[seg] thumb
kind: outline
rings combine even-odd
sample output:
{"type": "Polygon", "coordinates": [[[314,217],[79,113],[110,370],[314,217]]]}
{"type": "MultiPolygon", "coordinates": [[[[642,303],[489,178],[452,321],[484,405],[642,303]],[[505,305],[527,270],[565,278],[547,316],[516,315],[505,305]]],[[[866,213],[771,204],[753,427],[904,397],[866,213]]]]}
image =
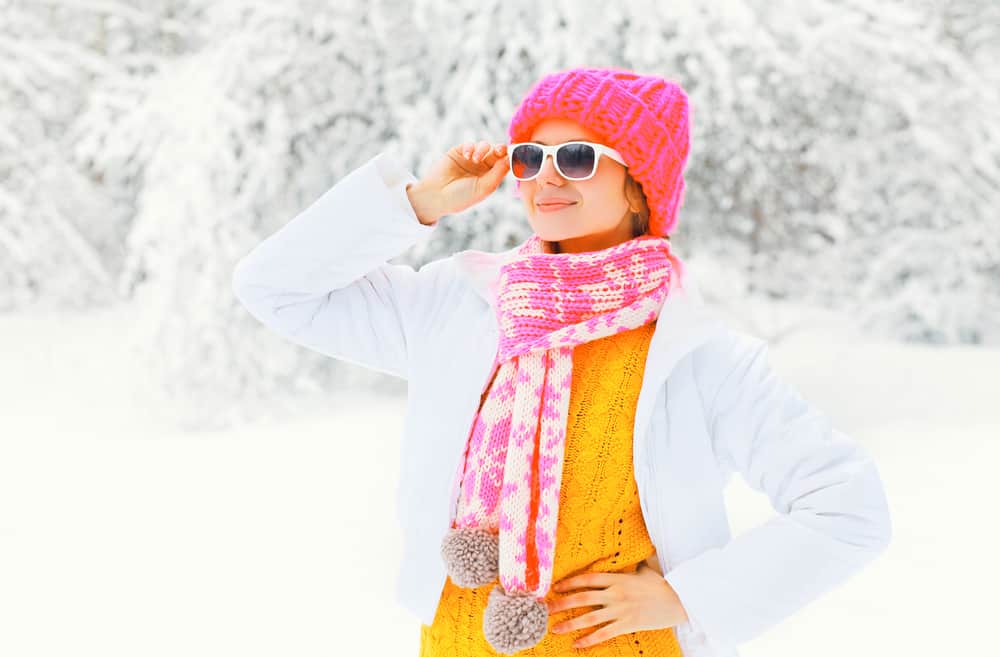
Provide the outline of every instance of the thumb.
{"type": "Polygon", "coordinates": [[[483,178],[486,182],[489,189],[495,190],[499,185],[509,169],[509,163],[507,157],[500,157],[487,172],[483,174],[483,178]]]}

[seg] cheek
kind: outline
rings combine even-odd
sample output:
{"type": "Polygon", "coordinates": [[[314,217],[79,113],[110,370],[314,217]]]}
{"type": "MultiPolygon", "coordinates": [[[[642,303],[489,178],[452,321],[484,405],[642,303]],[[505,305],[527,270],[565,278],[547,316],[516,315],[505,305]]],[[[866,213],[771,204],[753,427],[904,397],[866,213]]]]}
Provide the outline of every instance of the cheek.
{"type": "Polygon", "coordinates": [[[599,178],[595,177],[593,186],[586,191],[590,206],[598,213],[609,220],[615,220],[628,208],[628,201],[623,190],[624,179],[614,176],[608,176],[599,178]]]}

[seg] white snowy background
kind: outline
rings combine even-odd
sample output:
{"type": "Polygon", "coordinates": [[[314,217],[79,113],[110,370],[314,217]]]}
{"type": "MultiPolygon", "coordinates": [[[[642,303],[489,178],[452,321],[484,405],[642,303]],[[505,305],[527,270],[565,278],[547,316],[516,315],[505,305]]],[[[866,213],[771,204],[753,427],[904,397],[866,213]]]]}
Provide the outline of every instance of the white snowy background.
{"type": "MultiPolygon", "coordinates": [[[[891,548],[866,570],[740,649],[745,657],[906,654],[1000,657],[992,631],[1000,580],[996,476],[1000,455],[1000,414],[993,377],[1000,367],[1000,6],[993,0],[622,2],[253,2],[249,0],[0,0],[0,657],[417,654],[418,623],[392,601],[400,538],[392,518],[405,383],[286,344],[254,321],[231,294],[234,262],[356,166],[383,149],[402,156],[416,175],[458,141],[503,140],[511,112],[536,78],[559,67],[612,64],[678,80],[692,100],[692,148],[676,249],[701,276],[706,297],[738,327],[770,340],[773,367],[872,452],[879,464],[894,516],[891,548]]],[[[525,239],[530,229],[508,181],[482,205],[445,219],[432,241],[398,260],[416,266],[465,248],[501,249],[525,239]]],[[[760,522],[774,511],[737,477],[727,492],[734,534],[760,522]]]]}

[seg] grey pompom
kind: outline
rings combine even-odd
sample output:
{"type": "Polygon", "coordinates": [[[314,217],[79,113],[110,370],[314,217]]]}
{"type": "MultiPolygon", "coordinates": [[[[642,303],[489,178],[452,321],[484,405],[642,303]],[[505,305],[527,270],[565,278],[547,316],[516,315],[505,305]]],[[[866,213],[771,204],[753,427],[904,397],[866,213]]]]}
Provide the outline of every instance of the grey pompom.
{"type": "Polygon", "coordinates": [[[467,588],[479,588],[497,579],[499,571],[499,544],[497,535],[486,529],[474,528],[451,528],[442,540],[441,553],[448,575],[456,585],[467,588]]]}
{"type": "Polygon", "coordinates": [[[486,608],[484,612],[483,627],[484,636],[493,649],[500,653],[509,654],[532,647],[540,642],[547,632],[549,613],[545,601],[537,599],[534,595],[507,595],[498,584],[490,592],[486,608]]]}

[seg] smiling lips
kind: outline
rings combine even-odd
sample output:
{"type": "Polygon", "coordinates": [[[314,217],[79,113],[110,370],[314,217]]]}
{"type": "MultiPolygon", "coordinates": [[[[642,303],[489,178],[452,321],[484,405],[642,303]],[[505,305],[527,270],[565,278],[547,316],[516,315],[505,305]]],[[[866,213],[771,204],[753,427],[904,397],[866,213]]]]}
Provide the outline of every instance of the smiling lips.
{"type": "Polygon", "coordinates": [[[575,202],[562,200],[545,200],[547,201],[538,202],[537,206],[540,212],[552,212],[557,211],[575,204],[575,202]]]}

